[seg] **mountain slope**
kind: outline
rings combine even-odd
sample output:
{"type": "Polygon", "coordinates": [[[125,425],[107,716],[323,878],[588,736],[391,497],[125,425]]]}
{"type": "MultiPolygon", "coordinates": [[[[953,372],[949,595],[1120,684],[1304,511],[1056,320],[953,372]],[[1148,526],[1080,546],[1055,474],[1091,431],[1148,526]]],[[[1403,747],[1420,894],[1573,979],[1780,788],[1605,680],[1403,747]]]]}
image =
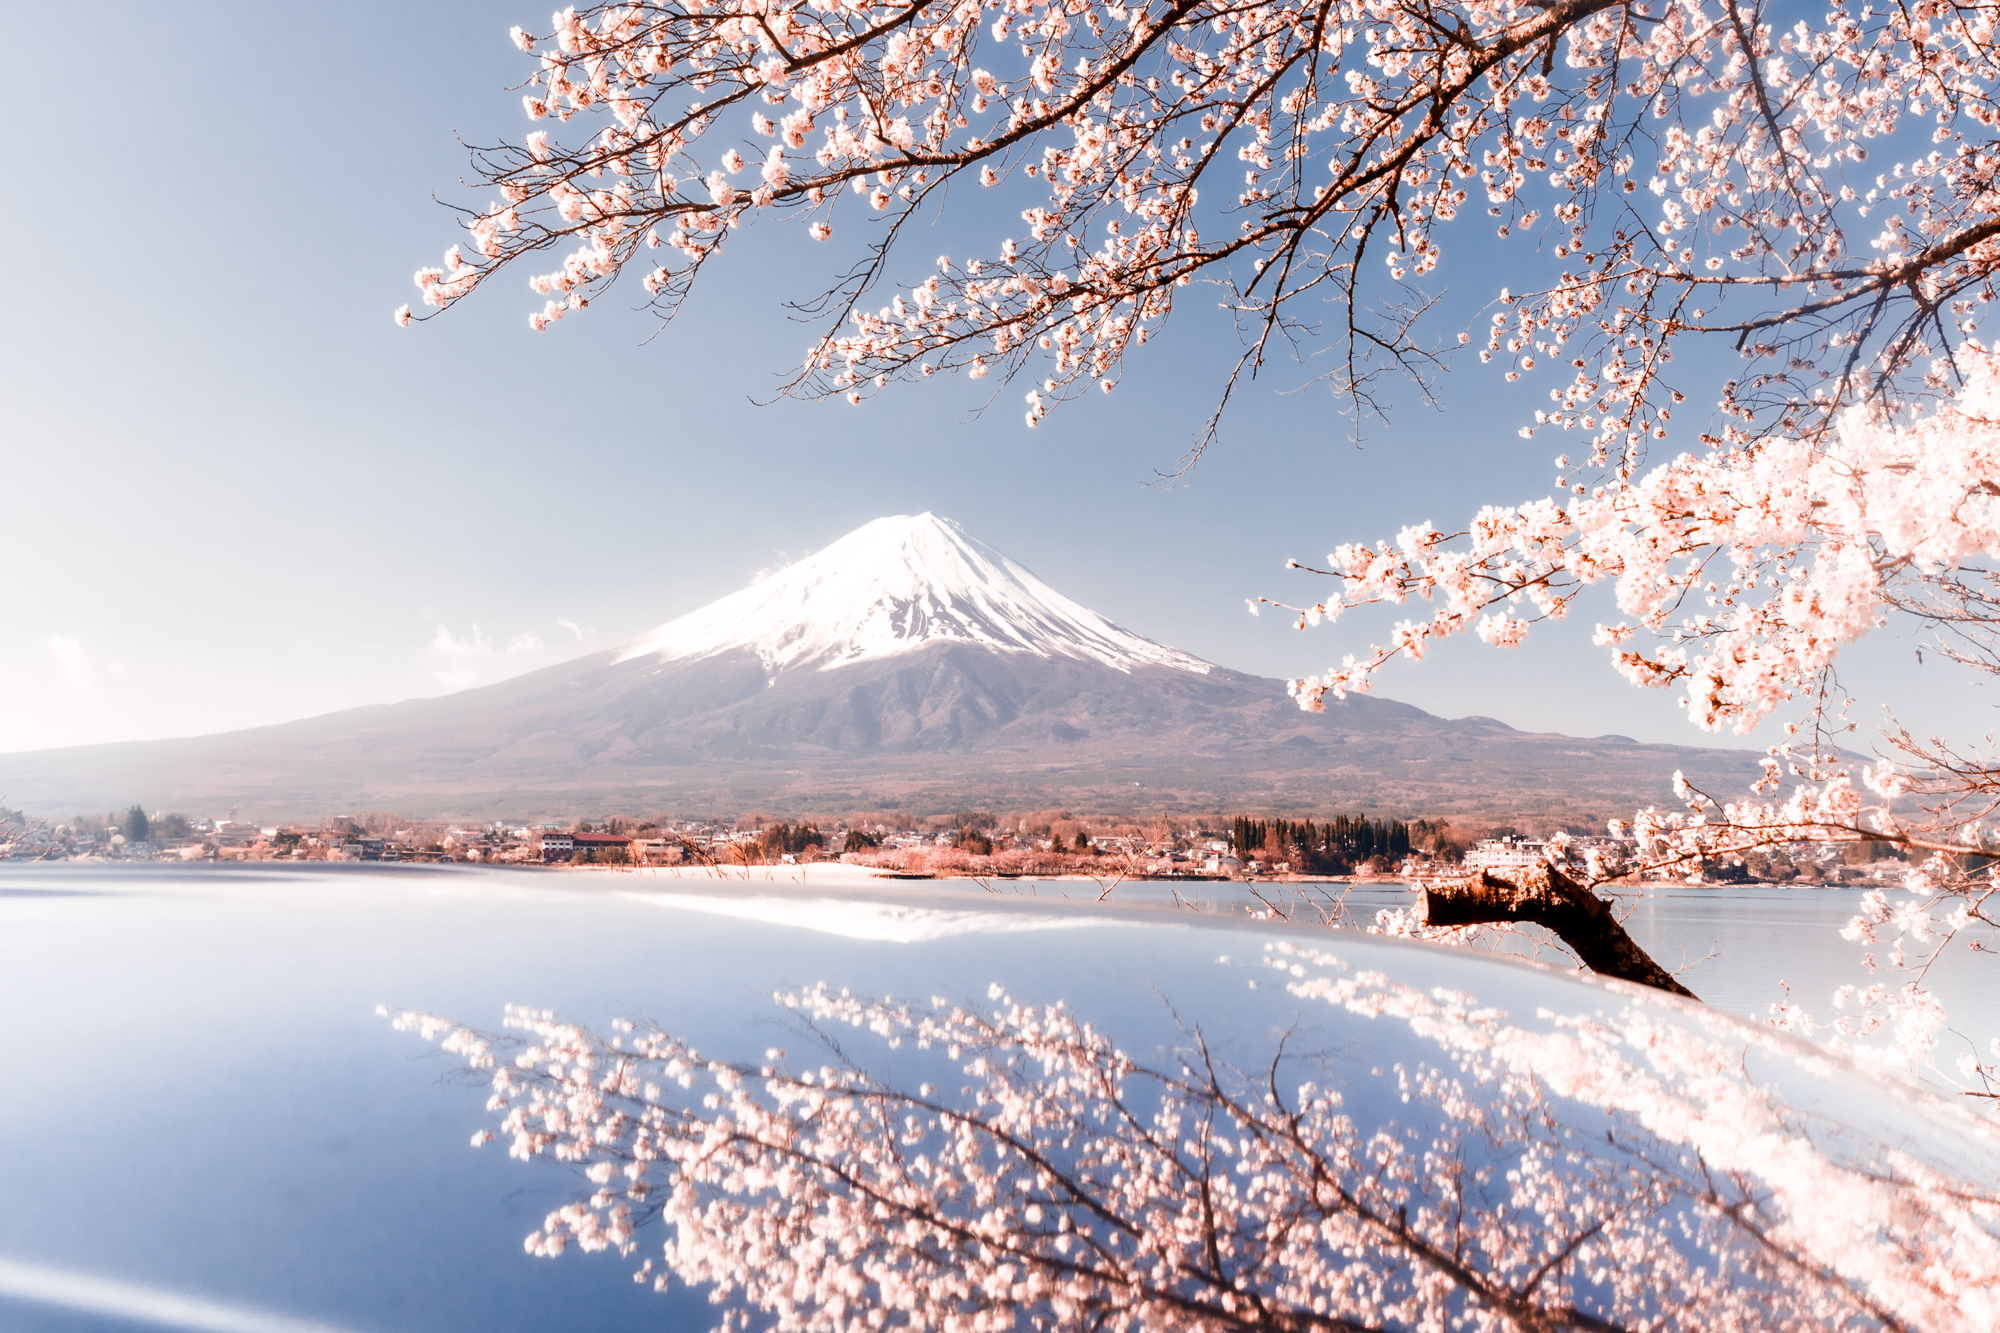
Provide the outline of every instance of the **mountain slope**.
{"type": "Polygon", "coordinates": [[[609,807],[728,814],[749,808],[818,811],[903,803],[929,808],[1066,804],[1091,809],[1350,809],[1438,814],[1509,811],[1551,805],[1607,815],[1666,799],[1675,768],[1730,788],[1755,775],[1752,754],[1522,733],[1484,718],[1449,721],[1388,700],[1353,699],[1314,716],[1297,711],[1278,682],[1232,672],[1141,637],[1075,603],[948,521],[928,515],[879,520],[779,574],[615,648],[491,686],[220,736],[0,756],[0,787],[14,804],[56,815],[128,804],[304,817],[365,807],[500,817],[609,807]]]}

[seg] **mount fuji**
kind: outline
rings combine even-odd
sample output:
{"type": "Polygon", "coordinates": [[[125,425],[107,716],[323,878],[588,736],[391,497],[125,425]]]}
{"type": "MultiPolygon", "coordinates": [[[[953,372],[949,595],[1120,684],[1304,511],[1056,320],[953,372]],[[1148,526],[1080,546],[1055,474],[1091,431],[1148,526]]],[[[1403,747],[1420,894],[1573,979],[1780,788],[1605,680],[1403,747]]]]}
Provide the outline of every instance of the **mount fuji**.
{"type": "Polygon", "coordinates": [[[235,806],[244,816],[309,818],[347,809],[393,809],[409,815],[516,817],[613,809],[727,815],[751,809],[824,813],[891,806],[929,810],[1068,805],[1091,811],[1339,810],[1410,814],[1507,813],[1533,807],[1603,815],[1667,798],[1674,769],[1727,785],[1756,776],[1753,754],[1519,732],[1487,718],[1445,720],[1404,704],[1360,697],[1305,715],[1287,699],[1281,682],[1238,673],[1143,637],[1070,599],[951,521],[929,514],[879,519],[760,582],[612,648],[483,688],[206,737],[0,755],[0,790],[21,807],[47,815],[141,803],[201,813],[235,806]]]}

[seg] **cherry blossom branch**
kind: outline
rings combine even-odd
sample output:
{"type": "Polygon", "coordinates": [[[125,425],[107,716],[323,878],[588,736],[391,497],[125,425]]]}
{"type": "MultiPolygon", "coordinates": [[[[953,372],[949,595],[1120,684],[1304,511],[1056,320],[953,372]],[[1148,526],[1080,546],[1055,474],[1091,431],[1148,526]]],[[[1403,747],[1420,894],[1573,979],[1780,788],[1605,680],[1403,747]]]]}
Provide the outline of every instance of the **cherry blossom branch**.
{"type": "MultiPolygon", "coordinates": [[[[1348,305],[1344,395],[1369,408],[1369,375],[1353,359],[1366,343],[1407,372],[1428,365],[1413,318],[1360,322],[1369,239],[1382,231],[1390,281],[1432,272],[1476,176],[1503,235],[1529,233],[1547,217],[1556,260],[1577,255],[1581,269],[1516,301],[1513,380],[1560,347],[1587,372],[1558,397],[1600,402],[1590,454],[1630,472],[1665,411],[1651,388],[1669,343],[1687,332],[1784,330],[1787,337],[1743,350],[1774,358],[1819,326],[1821,358],[1873,356],[1871,376],[1777,403],[1773,424],[1727,428],[1725,440],[1818,429],[1846,404],[1867,399],[1894,411],[1938,374],[1913,369],[1927,347],[1951,365],[1999,253],[1987,188],[1993,150],[1954,126],[1996,121],[1991,17],[1970,5],[1846,14],[1779,32],[1734,1],[1653,6],[1617,0],[1443,5],[1427,0],[1311,0],[1265,8],[1182,0],[1157,9],[1092,0],[939,0],[892,4],[727,0],[723,4],[615,3],[565,12],[550,38],[514,37],[539,63],[524,100],[531,117],[603,127],[569,148],[544,131],[474,159],[503,200],[466,220],[475,252],[418,275],[427,303],[447,307],[520,258],[572,241],[581,247],[534,283],[549,298],[533,321],[544,328],[589,300],[646,250],[679,250],[688,262],[644,273],[648,297],[669,317],[730,231],[770,210],[800,218],[822,239],[855,190],[890,224],[861,274],[827,309],[840,326],[817,343],[786,391],[863,398],[897,379],[1054,362],[1028,403],[1030,425],[1074,390],[1115,387],[1124,355],[1159,329],[1180,286],[1247,261],[1239,303],[1257,321],[1245,362],[1254,374],[1291,305],[1337,274],[1348,305]],[[1024,210],[1030,243],[1006,239],[997,258],[960,256],[873,313],[860,304],[888,275],[900,224],[925,207],[939,184],[969,175],[998,186],[1005,169],[1047,184],[1048,204],[1024,210]],[[1840,174],[1932,105],[1942,108],[1937,151],[1898,162],[1865,197],[1840,174]],[[1752,287],[1799,296],[1745,320],[1680,309],[1691,292],[1752,287]],[[733,184],[755,161],[710,141],[739,117],[773,145],[754,184],[733,184]],[[1693,241],[1707,219],[1742,233],[1744,243],[1697,262],[1693,241]],[[1657,221],[1636,212],[1645,144],[1657,148],[1657,221]],[[1902,208],[1867,248],[1846,243],[1877,205],[1902,208]],[[1251,166],[1242,186],[1207,191],[1225,150],[1251,166]],[[1905,290],[1915,313],[1886,323],[1888,295],[1905,290]],[[1626,201],[1616,222],[1597,222],[1604,189],[1626,201]],[[1873,311],[1848,328],[1823,321],[1860,305],[1873,311]],[[1309,184],[1313,157],[1331,167],[1326,185],[1309,184]]],[[[1792,382],[1790,370],[1757,373],[1723,394],[1723,416],[1743,423],[1792,382]]]]}
{"type": "Polygon", "coordinates": [[[542,1010],[509,1009],[505,1033],[481,1033],[417,1012],[396,1020],[459,1055],[493,1090],[488,1104],[515,1158],[564,1162],[590,1186],[525,1241],[530,1255],[610,1249],[635,1257],[647,1226],[663,1233],[637,1280],[708,1286],[728,1328],[771,1319],[804,1330],[862,1330],[893,1314],[917,1327],[1369,1330],[1457,1320],[1469,1328],[1563,1330],[1788,1324],[1976,1329],[1989,1313],[2000,1264],[2000,1198],[1904,1153],[1821,1141],[1745,1072],[1739,1040],[1642,1008],[1520,1025],[1468,995],[1354,971],[1329,953],[1280,942],[1260,960],[1298,1001],[1401,1025],[1437,1059],[1412,1059],[1383,1075],[1413,1108],[1409,1124],[1357,1122],[1346,1095],[1359,1070],[1279,1044],[1257,1075],[1226,1067],[1196,1028],[1175,1063],[1149,1070],[1063,1006],[1025,1005],[993,987],[989,1005],[883,1003],[820,987],[776,997],[832,1061],[795,1068],[776,1047],[756,1066],[709,1060],[659,1028],[620,1021],[609,1041],[542,1010]],[[956,1073],[913,1088],[873,1076],[831,1034],[862,1032],[956,1073]]]}

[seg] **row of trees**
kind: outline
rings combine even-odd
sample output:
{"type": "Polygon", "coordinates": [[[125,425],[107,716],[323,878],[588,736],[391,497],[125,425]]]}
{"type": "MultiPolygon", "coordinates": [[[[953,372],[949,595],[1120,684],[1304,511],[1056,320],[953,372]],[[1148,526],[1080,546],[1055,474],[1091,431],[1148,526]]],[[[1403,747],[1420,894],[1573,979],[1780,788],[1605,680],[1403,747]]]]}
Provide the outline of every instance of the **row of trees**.
{"type": "Polygon", "coordinates": [[[784,855],[801,855],[811,848],[825,848],[826,836],[811,822],[802,822],[796,825],[781,821],[764,829],[758,843],[759,849],[767,860],[775,860],[784,855]]]}
{"type": "Polygon", "coordinates": [[[1416,849],[1428,850],[1444,842],[1447,824],[1440,820],[1399,821],[1340,815],[1326,821],[1273,819],[1261,820],[1239,815],[1232,821],[1228,835],[1231,849],[1242,857],[1291,862],[1295,869],[1308,873],[1340,873],[1356,863],[1372,860],[1399,861],[1416,849]]]}
{"type": "Polygon", "coordinates": [[[135,804],[125,811],[101,815],[78,814],[72,817],[68,826],[74,836],[109,836],[115,833],[123,836],[128,843],[154,839],[171,840],[189,837],[193,831],[192,821],[179,813],[165,813],[151,819],[140,805],[135,804]]]}

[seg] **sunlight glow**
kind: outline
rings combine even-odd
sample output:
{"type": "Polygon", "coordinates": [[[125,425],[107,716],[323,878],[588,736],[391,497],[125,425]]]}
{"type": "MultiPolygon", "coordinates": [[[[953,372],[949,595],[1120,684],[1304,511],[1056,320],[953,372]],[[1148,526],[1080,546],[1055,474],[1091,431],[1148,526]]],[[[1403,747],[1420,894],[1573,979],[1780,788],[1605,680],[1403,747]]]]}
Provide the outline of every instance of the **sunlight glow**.
{"type": "Polygon", "coordinates": [[[0,1258],[0,1300],[20,1300],[198,1333],[350,1333],[337,1326],[258,1309],[212,1301],[205,1298],[64,1269],[0,1258]]]}

